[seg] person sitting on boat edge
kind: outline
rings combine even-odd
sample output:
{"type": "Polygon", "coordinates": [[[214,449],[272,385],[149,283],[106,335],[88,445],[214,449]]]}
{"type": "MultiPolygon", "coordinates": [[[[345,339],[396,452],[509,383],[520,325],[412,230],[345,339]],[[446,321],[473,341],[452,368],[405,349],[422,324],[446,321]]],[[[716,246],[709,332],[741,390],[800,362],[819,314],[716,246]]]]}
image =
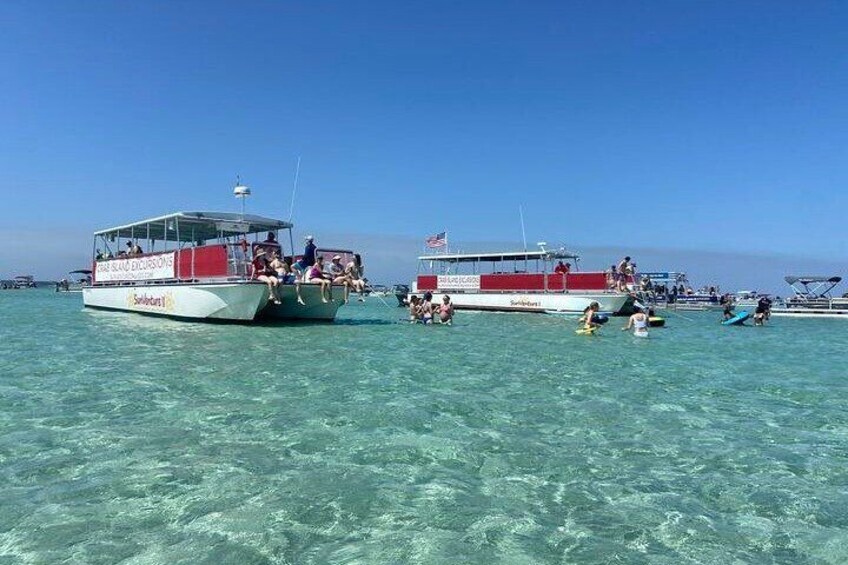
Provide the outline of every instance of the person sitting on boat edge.
{"type": "Polygon", "coordinates": [[[341,256],[337,254],[332,257],[329,267],[329,273],[332,284],[341,285],[344,287],[344,304],[348,303],[351,284],[344,267],[341,263],[341,256]]]}
{"type": "Polygon", "coordinates": [[[447,295],[443,295],[442,303],[439,307],[439,317],[442,324],[452,325],[452,320],[454,312],[454,308],[450,301],[450,297],[447,295]]]}
{"type": "Polygon", "coordinates": [[[364,277],[364,269],[361,262],[361,258],[359,254],[354,254],[352,259],[345,267],[345,274],[348,276],[352,289],[359,293],[358,301],[364,302],[364,295],[366,284],[364,277]]]}
{"type": "Polygon", "coordinates": [[[327,303],[332,299],[332,282],[328,275],[324,273],[324,256],[317,256],[314,264],[309,269],[307,273],[307,283],[318,284],[321,286],[322,302],[327,303]]]}
{"type": "Polygon", "coordinates": [[[638,306],[633,306],[634,313],[631,315],[626,326],[621,331],[626,331],[633,328],[635,337],[647,337],[648,333],[649,317],[644,312],[642,308],[638,306]]]}
{"type": "Polygon", "coordinates": [[[266,253],[264,249],[257,247],[254,251],[254,257],[251,263],[252,267],[252,278],[258,280],[267,284],[269,291],[269,300],[277,304],[282,304],[277,294],[277,289],[279,282],[268,262],[266,257],[266,253]]]}
{"type": "MultiPolygon", "coordinates": [[[[279,284],[290,285],[294,284],[296,288],[296,293],[298,304],[305,305],[301,295],[300,282],[290,266],[291,258],[281,259],[278,249],[271,252],[272,258],[270,266],[276,274],[279,284]]],[[[278,288],[278,292],[282,298],[282,291],[278,288]]]]}

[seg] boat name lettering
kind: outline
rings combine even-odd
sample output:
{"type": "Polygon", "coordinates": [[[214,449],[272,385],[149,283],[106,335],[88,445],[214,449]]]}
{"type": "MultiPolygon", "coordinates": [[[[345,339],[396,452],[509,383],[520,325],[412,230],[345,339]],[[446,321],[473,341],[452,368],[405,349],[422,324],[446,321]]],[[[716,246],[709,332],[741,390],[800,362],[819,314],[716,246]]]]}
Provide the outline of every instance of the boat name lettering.
{"type": "Polygon", "coordinates": [[[175,301],[172,293],[166,293],[163,295],[155,296],[149,295],[145,293],[139,294],[132,292],[127,296],[127,303],[130,308],[148,308],[159,309],[171,312],[174,308],[175,301]]]}
{"type": "Polygon", "coordinates": [[[515,300],[511,300],[510,303],[511,306],[535,307],[540,307],[540,302],[536,301],[532,301],[525,298],[515,300]]]}
{"type": "Polygon", "coordinates": [[[439,275],[437,278],[437,288],[440,290],[476,290],[480,288],[480,275],[439,275]]]}
{"type": "Polygon", "coordinates": [[[96,282],[150,280],[175,278],[176,252],[146,256],[114,259],[96,262],[95,277],[96,282]]]}

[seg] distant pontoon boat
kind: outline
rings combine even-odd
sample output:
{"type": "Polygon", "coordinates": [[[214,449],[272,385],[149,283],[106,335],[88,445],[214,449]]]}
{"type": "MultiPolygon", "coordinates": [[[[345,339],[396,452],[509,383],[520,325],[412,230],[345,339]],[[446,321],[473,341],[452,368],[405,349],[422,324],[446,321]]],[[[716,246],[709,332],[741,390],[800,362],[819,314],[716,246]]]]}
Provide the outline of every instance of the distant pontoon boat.
{"type": "Polygon", "coordinates": [[[646,278],[650,283],[651,291],[640,291],[640,299],[647,303],[660,308],[669,308],[681,310],[704,310],[721,308],[720,299],[720,290],[716,287],[703,288],[697,291],[692,291],[692,286],[689,282],[685,272],[648,272],[639,274],[640,279],[646,278]]]}
{"type": "Polygon", "coordinates": [[[270,302],[268,286],[252,277],[251,260],[260,251],[279,251],[281,256],[290,255],[283,252],[280,242],[287,238],[292,249],[291,223],[261,216],[218,212],[178,212],[95,232],[93,250],[102,250],[99,257],[93,261],[93,285],[82,290],[85,307],[127,311],[186,319],[248,321],[262,317],[284,319],[333,320],[343,299],[343,287],[333,287],[333,301],[322,302],[320,286],[306,283],[300,285],[304,306],[298,303],[295,285],[280,285],[281,305],[270,302]],[[139,255],[118,255],[126,242],[139,243],[145,252],[139,255]],[[269,232],[275,235],[273,240],[259,240],[269,232]],[[289,237],[280,238],[281,232],[289,237]]]}
{"type": "Polygon", "coordinates": [[[441,302],[443,295],[448,294],[456,309],[503,311],[581,313],[591,302],[599,302],[600,311],[614,314],[627,312],[632,306],[633,298],[630,294],[609,289],[605,272],[580,272],[554,273],[554,263],[559,260],[571,260],[575,266],[579,256],[563,249],[547,251],[542,243],[538,251],[503,252],[471,254],[433,254],[419,257],[419,274],[413,283],[410,295],[422,296],[426,292],[432,292],[434,302],[441,302]]]}
{"type": "Polygon", "coordinates": [[[844,296],[840,298],[832,297],[832,291],[843,279],[838,276],[788,276],[784,279],[791,287],[795,295],[785,298],[783,307],[776,307],[771,310],[772,316],[801,317],[827,317],[848,319],[848,297],[844,296]]]}
{"type": "Polygon", "coordinates": [[[80,293],[85,288],[91,286],[93,272],[88,269],[77,269],[79,270],[70,271],[67,278],[57,282],[55,288],[56,292],[67,292],[80,293]]]}

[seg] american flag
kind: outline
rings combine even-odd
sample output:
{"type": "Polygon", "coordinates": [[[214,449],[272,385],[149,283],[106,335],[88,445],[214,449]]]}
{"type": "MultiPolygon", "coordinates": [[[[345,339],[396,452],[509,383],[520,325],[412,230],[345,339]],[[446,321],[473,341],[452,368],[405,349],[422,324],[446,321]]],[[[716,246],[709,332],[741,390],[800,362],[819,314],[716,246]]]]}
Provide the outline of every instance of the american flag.
{"type": "Polygon", "coordinates": [[[425,239],[425,243],[427,248],[436,248],[443,247],[447,245],[446,232],[442,232],[431,236],[430,236],[425,239]]]}

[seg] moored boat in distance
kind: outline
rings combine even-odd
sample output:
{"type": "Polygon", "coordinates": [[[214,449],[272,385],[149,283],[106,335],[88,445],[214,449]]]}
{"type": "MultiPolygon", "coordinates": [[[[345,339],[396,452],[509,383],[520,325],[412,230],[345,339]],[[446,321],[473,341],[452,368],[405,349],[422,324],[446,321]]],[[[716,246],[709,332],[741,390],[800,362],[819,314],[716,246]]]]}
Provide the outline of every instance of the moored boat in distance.
{"type": "Polygon", "coordinates": [[[191,320],[219,320],[248,322],[258,318],[333,320],[343,298],[342,287],[333,287],[333,300],[323,301],[320,286],[306,283],[279,285],[280,305],[269,300],[269,287],[252,276],[251,262],[259,253],[276,251],[285,258],[279,232],[287,232],[290,244],[292,223],[260,216],[218,212],[177,212],[162,216],[95,232],[92,284],[83,289],[84,306],[91,308],[126,311],[191,320]],[[139,242],[146,242],[145,253],[133,249],[139,242]],[[121,251],[121,243],[128,243],[129,253],[121,251]],[[299,303],[296,292],[298,286],[304,304],[299,303]],[[261,242],[259,236],[267,233],[269,237],[261,242]]]}
{"type": "Polygon", "coordinates": [[[576,263],[579,256],[563,249],[552,251],[541,248],[537,251],[501,252],[465,254],[433,254],[419,257],[419,274],[413,283],[410,295],[420,296],[429,291],[437,304],[445,294],[449,295],[454,307],[458,309],[501,311],[580,313],[593,302],[598,302],[600,311],[615,314],[628,312],[634,300],[630,294],[608,288],[606,272],[554,272],[554,261],[572,260],[576,263]]]}
{"type": "Polygon", "coordinates": [[[35,281],[34,276],[30,275],[18,275],[13,278],[12,283],[12,288],[16,289],[20,289],[37,288],[37,284],[35,281]]]}
{"type": "Polygon", "coordinates": [[[784,280],[789,284],[793,291],[793,296],[785,298],[782,306],[771,308],[771,315],[781,317],[824,317],[848,319],[848,295],[837,297],[832,297],[832,291],[843,279],[838,276],[786,276],[784,280]]]}
{"type": "Polygon", "coordinates": [[[695,291],[692,287],[685,272],[664,271],[666,272],[654,272],[638,273],[642,283],[639,292],[642,301],[657,308],[666,308],[680,310],[699,311],[722,308],[720,289],[716,286],[708,286],[695,291]]]}
{"type": "Polygon", "coordinates": [[[68,272],[68,277],[56,282],[55,287],[56,292],[63,292],[80,293],[85,288],[91,286],[92,278],[92,271],[88,269],[80,269],[68,272]]]}

